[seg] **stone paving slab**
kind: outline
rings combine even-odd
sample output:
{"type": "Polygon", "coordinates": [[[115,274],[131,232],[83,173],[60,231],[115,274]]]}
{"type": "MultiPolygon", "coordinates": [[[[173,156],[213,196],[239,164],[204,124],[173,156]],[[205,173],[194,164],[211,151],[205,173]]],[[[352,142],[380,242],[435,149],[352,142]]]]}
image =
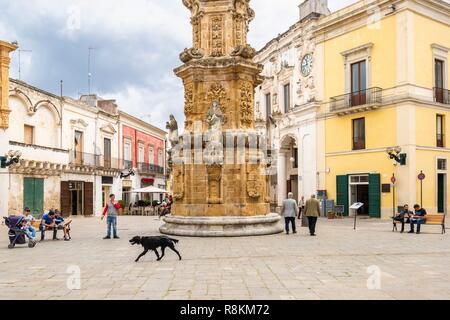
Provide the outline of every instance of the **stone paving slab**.
{"type": "Polygon", "coordinates": [[[359,220],[358,229],[354,232],[352,219],[336,220],[319,220],[317,238],[309,237],[303,227],[297,235],[279,235],[249,238],[178,238],[180,242],[178,246],[184,260],[178,261],[177,256],[167,249],[163,262],[156,262],[156,256],[151,252],[138,263],[133,262],[142,249],[129,244],[128,240],[136,235],[157,235],[162,222],[152,217],[119,217],[120,240],[102,240],[106,225],[97,218],[78,218],[74,220],[72,231],[73,241],[45,241],[32,250],[23,245],[9,251],[6,226],[0,226],[0,299],[127,299],[164,299],[168,300],[189,299],[195,300],[214,299],[314,300],[323,299],[450,299],[450,238],[446,235],[441,235],[439,227],[425,226],[422,235],[393,233],[391,223],[378,220],[359,220]],[[67,284],[76,284],[74,270],[80,270],[80,290],[75,290],[67,284]]]}

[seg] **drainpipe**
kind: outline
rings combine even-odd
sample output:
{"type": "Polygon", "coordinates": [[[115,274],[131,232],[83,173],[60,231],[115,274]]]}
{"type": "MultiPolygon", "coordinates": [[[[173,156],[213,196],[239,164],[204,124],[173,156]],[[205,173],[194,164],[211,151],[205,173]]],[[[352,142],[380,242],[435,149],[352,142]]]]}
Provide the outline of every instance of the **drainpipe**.
{"type": "Polygon", "coordinates": [[[61,112],[60,117],[60,149],[63,149],[63,80],[61,80],[60,83],[60,108],[61,112]]]}

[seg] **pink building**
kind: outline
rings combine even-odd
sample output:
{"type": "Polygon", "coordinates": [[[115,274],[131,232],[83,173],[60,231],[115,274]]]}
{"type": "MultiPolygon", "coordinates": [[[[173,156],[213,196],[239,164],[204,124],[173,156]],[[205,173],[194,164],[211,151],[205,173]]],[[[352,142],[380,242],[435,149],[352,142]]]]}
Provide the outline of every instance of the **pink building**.
{"type": "MultiPolygon", "coordinates": [[[[121,158],[124,160],[124,169],[132,169],[137,174],[123,180],[123,200],[128,203],[137,201],[137,195],[126,193],[132,190],[149,186],[154,186],[166,190],[166,132],[140,119],[120,111],[120,142],[121,158]]],[[[162,200],[163,195],[159,195],[155,200],[162,200]]],[[[143,199],[150,199],[148,196],[143,199]]]]}

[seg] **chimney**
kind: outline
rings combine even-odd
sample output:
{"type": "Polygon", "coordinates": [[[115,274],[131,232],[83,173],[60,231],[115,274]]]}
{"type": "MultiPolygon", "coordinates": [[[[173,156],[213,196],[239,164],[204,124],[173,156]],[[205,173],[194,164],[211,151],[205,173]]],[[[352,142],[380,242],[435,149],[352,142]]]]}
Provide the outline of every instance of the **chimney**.
{"type": "Polygon", "coordinates": [[[300,21],[304,21],[304,20],[312,18],[316,18],[325,15],[329,15],[331,12],[328,7],[328,0],[305,0],[304,2],[299,5],[300,13],[300,21]]]}

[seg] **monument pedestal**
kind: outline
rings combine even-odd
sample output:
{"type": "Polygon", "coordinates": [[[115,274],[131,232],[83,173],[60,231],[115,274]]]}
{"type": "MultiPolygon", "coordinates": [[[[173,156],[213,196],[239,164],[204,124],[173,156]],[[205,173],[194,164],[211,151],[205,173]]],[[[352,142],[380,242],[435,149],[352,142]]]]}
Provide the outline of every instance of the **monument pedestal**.
{"type": "Polygon", "coordinates": [[[160,233],[168,235],[194,237],[232,237],[259,236],[277,234],[283,232],[284,228],[281,222],[281,216],[277,214],[271,214],[263,216],[243,217],[192,217],[170,216],[164,218],[165,225],[160,228],[160,233]]]}

